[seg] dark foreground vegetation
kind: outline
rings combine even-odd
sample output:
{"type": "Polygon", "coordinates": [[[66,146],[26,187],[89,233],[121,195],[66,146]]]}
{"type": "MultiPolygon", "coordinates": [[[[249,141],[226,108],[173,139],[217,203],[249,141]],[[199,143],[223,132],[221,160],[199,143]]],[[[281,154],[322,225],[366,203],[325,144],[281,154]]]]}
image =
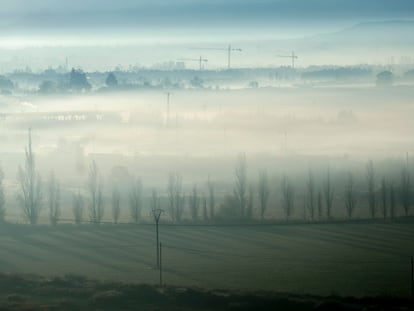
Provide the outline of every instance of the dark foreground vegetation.
{"type": "Polygon", "coordinates": [[[412,300],[399,298],[381,296],[357,298],[350,297],[302,295],[260,291],[253,292],[229,290],[209,290],[198,288],[175,287],[169,286],[161,288],[153,285],[102,282],[88,279],[81,276],[71,275],[49,279],[31,275],[0,274],[0,310],[272,310],[404,310],[410,310],[413,306],[412,300]]]}

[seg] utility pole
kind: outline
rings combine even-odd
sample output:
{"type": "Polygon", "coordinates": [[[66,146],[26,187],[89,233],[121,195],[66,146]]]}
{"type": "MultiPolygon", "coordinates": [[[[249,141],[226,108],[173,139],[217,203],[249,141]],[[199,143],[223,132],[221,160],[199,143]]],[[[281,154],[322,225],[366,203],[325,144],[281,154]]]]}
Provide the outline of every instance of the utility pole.
{"type": "Polygon", "coordinates": [[[204,58],[201,56],[198,58],[181,58],[177,60],[182,61],[194,61],[199,63],[199,69],[200,71],[204,68],[203,63],[207,63],[208,61],[208,59],[204,58]]]}
{"type": "Polygon", "coordinates": [[[153,209],[152,213],[153,213],[154,218],[156,227],[156,267],[159,268],[160,268],[160,253],[159,234],[159,222],[161,215],[163,211],[162,209],[153,209]]]}
{"type": "Polygon", "coordinates": [[[162,276],[163,278],[162,271],[162,244],[160,241],[159,246],[159,257],[160,255],[159,260],[160,260],[159,263],[159,285],[161,289],[163,282],[162,276]]]}
{"type": "Polygon", "coordinates": [[[199,70],[201,71],[203,68],[202,63],[204,62],[208,62],[208,60],[207,59],[203,59],[202,56],[200,56],[198,62],[199,60],[199,70]]]}
{"type": "Polygon", "coordinates": [[[166,123],[167,127],[169,125],[170,113],[170,99],[171,93],[169,92],[166,93],[167,97],[167,110],[166,123]]]}
{"type": "Polygon", "coordinates": [[[229,45],[227,50],[228,54],[228,69],[232,68],[231,67],[231,52],[234,51],[240,51],[241,53],[242,49],[240,49],[232,48],[231,45],[229,45]]]}
{"type": "Polygon", "coordinates": [[[227,69],[230,69],[231,67],[231,53],[234,51],[242,52],[242,49],[238,48],[234,48],[230,45],[227,46],[229,47],[223,48],[214,48],[210,47],[204,48],[193,48],[191,49],[202,50],[211,50],[226,51],[227,53],[227,69]]]}
{"type": "Polygon", "coordinates": [[[414,298],[414,260],[412,255],[411,257],[411,296],[413,300],[414,298]]]}
{"type": "Polygon", "coordinates": [[[295,65],[295,59],[298,59],[298,56],[294,54],[296,53],[293,51],[292,50],[291,55],[277,55],[278,57],[291,58],[292,69],[294,69],[295,65]]]}

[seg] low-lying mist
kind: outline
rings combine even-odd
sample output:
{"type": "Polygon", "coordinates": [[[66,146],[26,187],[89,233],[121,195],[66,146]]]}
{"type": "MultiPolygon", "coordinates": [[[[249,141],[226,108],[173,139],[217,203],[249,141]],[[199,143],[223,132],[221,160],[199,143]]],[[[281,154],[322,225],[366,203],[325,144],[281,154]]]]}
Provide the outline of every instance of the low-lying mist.
{"type": "Polygon", "coordinates": [[[22,152],[25,144],[27,127],[32,127],[36,152],[42,154],[58,151],[59,142],[79,143],[86,154],[106,154],[164,156],[234,156],[241,152],[248,154],[349,156],[363,158],[399,156],[412,151],[411,136],[413,128],[411,117],[413,110],[411,103],[412,89],[407,87],[383,88],[370,87],[314,88],[301,87],[297,88],[252,89],[221,91],[173,91],[167,101],[167,92],[162,91],[89,95],[38,96],[10,101],[2,111],[6,114],[2,120],[2,152],[22,152]]]}
{"type": "MultiPolygon", "coordinates": [[[[184,192],[189,197],[195,186],[200,193],[207,193],[206,183],[209,178],[215,182],[221,202],[233,191],[237,155],[246,154],[248,181],[253,185],[257,184],[259,170],[268,172],[272,193],[272,206],[280,206],[268,214],[284,216],[280,207],[282,177],[288,176],[296,188],[299,206],[303,204],[307,178],[310,170],[320,184],[329,169],[338,186],[338,204],[343,205],[343,188],[349,171],[354,174],[359,191],[365,192],[365,165],[371,158],[377,166],[378,174],[394,182],[400,180],[400,171],[407,159],[412,158],[413,108],[411,102],[413,90],[407,87],[379,88],[378,87],[352,87],[288,88],[225,90],[184,90],[167,93],[162,91],[125,92],[100,94],[36,96],[3,100],[4,114],[1,120],[1,144],[0,161],[4,171],[8,202],[13,207],[11,214],[19,215],[15,195],[18,191],[17,172],[19,166],[24,166],[24,149],[27,144],[27,129],[32,128],[32,138],[37,168],[46,181],[52,170],[63,185],[67,212],[70,218],[71,195],[80,191],[86,195],[88,173],[92,160],[96,162],[104,179],[105,195],[109,202],[113,185],[118,183],[125,195],[132,179],[140,177],[148,201],[154,188],[165,200],[169,173],[176,173],[180,176],[184,192]]],[[[302,207],[298,207],[297,216],[301,215],[302,207]]],[[[339,215],[346,216],[341,208],[339,215]]]]}

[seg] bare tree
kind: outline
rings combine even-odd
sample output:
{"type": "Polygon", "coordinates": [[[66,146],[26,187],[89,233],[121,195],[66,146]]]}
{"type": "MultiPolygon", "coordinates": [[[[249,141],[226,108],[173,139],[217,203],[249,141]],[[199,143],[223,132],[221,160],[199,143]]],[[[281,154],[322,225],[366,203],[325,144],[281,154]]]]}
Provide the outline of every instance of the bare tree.
{"type": "Polygon", "coordinates": [[[160,204],[157,190],[155,189],[153,189],[151,194],[150,203],[150,207],[152,211],[156,211],[156,210],[160,209],[160,204]]]}
{"type": "Polygon", "coordinates": [[[132,220],[134,223],[138,223],[141,217],[141,213],[143,204],[142,195],[142,190],[143,188],[141,180],[138,178],[132,182],[132,186],[129,192],[128,199],[129,197],[129,203],[130,213],[132,220]]]}
{"type": "Polygon", "coordinates": [[[294,202],[294,189],[290,182],[286,176],[283,176],[282,181],[281,190],[282,188],[282,206],[284,210],[286,218],[288,221],[290,217],[293,212],[294,202]]]}
{"type": "Polygon", "coordinates": [[[22,207],[23,213],[27,221],[31,224],[36,224],[38,220],[40,213],[42,205],[41,180],[40,175],[36,172],[35,161],[35,157],[32,149],[31,128],[28,131],[28,146],[25,150],[25,167],[23,168],[19,165],[18,177],[21,192],[18,195],[18,200],[21,207],[22,207]]]}
{"type": "Polygon", "coordinates": [[[194,185],[189,199],[191,216],[193,221],[197,221],[198,219],[199,211],[200,199],[198,194],[197,187],[198,186],[194,185]]]}
{"type": "Polygon", "coordinates": [[[214,219],[215,215],[215,191],[214,182],[210,179],[210,175],[208,178],[207,184],[208,192],[209,199],[208,197],[209,209],[209,216],[211,220],[214,219]]]}
{"type": "Polygon", "coordinates": [[[388,213],[388,191],[386,182],[385,177],[383,177],[381,183],[381,208],[383,216],[383,218],[386,218],[388,213]]]}
{"type": "Polygon", "coordinates": [[[49,213],[50,223],[53,225],[57,225],[60,219],[61,210],[60,207],[60,187],[59,182],[56,178],[54,172],[52,171],[49,178],[48,185],[48,197],[49,213]]]}
{"type": "Polygon", "coordinates": [[[371,217],[371,218],[375,218],[376,216],[376,208],[375,185],[375,171],[374,167],[373,162],[371,159],[367,164],[366,169],[366,175],[368,191],[368,197],[369,209],[371,217]]]}
{"type": "Polygon", "coordinates": [[[303,207],[302,212],[303,210],[302,217],[305,222],[307,218],[307,212],[308,206],[305,198],[303,202],[303,207]]]}
{"type": "Polygon", "coordinates": [[[394,186],[392,183],[389,186],[389,195],[390,213],[390,217],[393,218],[395,217],[396,207],[396,198],[394,186]]]}
{"type": "Polygon", "coordinates": [[[5,196],[3,182],[4,177],[4,173],[0,165],[0,222],[4,222],[5,220],[6,209],[5,206],[5,196]]]}
{"type": "Polygon", "coordinates": [[[317,201],[318,217],[320,219],[324,218],[323,217],[323,201],[322,190],[320,189],[318,190],[317,201]]]}
{"type": "Polygon", "coordinates": [[[177,183],[181,180],[180,176],[176,173],[170,173],[168,176],[167,192],[168,198],[168,205],[170,216],[173,221],[175,221],[175,191],[177,187],[176,184],[177,183]]]}
{"type": "Polygon", "coordinates": [[[73,211],[75,222],[78,225],[82,223],[84,207],[84,202],[83,197],[80,192],[79,190],[78,193],[73,195],[73,211]]]}
{"type": "Polygon", "coordinates": [[[99,170],[95,161],[92,161],[89,168],[88,183],[88,188],[90,197],[89,208],[89,213],[90,221],[97,224],[101,223],[104,214],[103,197],[103,185],[102,178],[100,174],[99,170]]]}
{"type": "Polygon", "coordinates": [[[401,192],[400,196],[401,204],[404,210],[406,216],[408,216],[410,208],[411,200],[411,187],[410,176],[409,171],[407,166],[405,166],[401,171],[401,187],[400,185],[401,192]]]}
{"type": "Polygon", "coordinates": [[[203,209],[203,219],[206,223],[207,222],[209,218],[208,219],[208,214],[207,199],[206,194],[205,196],[204,192],[201,198],[203,209]]]}
{"type": "Polygon", "coordinates": [[[315,188],[315,180],[312,171],[309,171],[308,180],[306,185],[307,190],[306,201],[307,210],[309,211],[310,217],[312,221],[314,220],[315,212],[315,205],[316,207],[315,201],[316,197],[315,188]]]}
{"type": "Polygon", "coordinates": [[[170,216],[174,222],[180,222],[182,217],[184,201],[184,196],[182,192],[182,180],[181,176],[177,173],[171,173],[169,174],[167,191],[169,208],[170,216]]]}
{"type": "Polygon", "coordinates": [[[344,201],[347,214],[348,218],[351,219],[354,211],[356,207],[357,203],[356,193],[354,180],[353,176],[351,172],[349,172],[347,178],[345,186],[344,201]]]}
{"type": "Polygon", "coordinates": [[[246,213],[246,209],[247,197],[246,199],[247,191],[247,169],[246,158],[245,154],[239,154],[237,162],[235,169],[235,178],[236,176],[235,183],[234,194],[238,202],[240,214],[243,218],[246,213]]]}
{"type": "Polygon", "coordinates": [[[253,215],[254,203],[254,189],[253,185],[250,185],[249,187],[247,200],[246,209],[246,218],[251,219],[252,219],[253,215]]]}
{"type": "Polygon", "coordinates": [[[323,191],[326,208],[326,215],[329,220],[331,217],[334,195],[334,189],[332,185],[331,179],[330,168],[328,167],[327,175],[325,180],[323,184],[323,191]]]}
{"type": "Polygon", "coordinates": [[[259,178],[258,189],[260,205],[260,215],[262,220],[264,219],[264,215],[266,211],[268,203],[270,193],[270,189],[269,184],[267,172],[263,170],[264,171],[259,171],[259,178]]]}
{"type": "Polygon", "coordinates": [[[121,196],[120,192],[117,187],[114,186],[112,190],[112,196],[111,200],[112,206],[112,215],[114,224],[117,224],[119,221],[121,209],[120,207],[121,201],[121,196]]]}

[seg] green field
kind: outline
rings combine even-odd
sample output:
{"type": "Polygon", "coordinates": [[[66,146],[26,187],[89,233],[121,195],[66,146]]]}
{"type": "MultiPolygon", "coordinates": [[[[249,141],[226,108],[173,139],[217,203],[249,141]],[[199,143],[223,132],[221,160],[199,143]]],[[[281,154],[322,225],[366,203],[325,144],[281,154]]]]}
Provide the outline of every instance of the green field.
{"type": "MultiPolygon", "coordinates": [[[[353,295],[357,296],[382,294],[405,296],[410,295],[410,281],[411,273],[410,256],[414,254],[414,224],[411,220],[397,223],[385,222],[369,223],[309,224],[239,226],[160,226],[160,239],[163,245],[164,280],[166,284],[220,288],[259,289],[298,293],[353,295]]],[[[2,225],[0,229],[0,272],[32,273],[47,276],[74,274],[105,280],[154,284],[158,282],[158,271],[153,267],[155,263],[155,230],[153,225],[85,225],[80,227],[65,225],[59,227],[2,225]]]]}

